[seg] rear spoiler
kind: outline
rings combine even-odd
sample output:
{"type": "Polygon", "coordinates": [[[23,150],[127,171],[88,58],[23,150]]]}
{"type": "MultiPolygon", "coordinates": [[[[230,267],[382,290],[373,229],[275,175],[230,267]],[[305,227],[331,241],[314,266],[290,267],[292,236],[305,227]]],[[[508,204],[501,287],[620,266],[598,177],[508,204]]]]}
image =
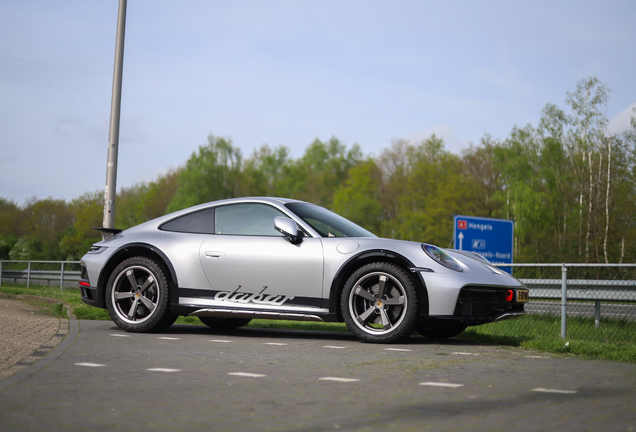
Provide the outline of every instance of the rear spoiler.
{"type": "Polygon", "coordinates": [[[90,228],[102,232],[103,239],[105,239],[112,236],[117,234],[123,231],[122,229],[112,228],[96,227],[92,227],[90,228]]]}

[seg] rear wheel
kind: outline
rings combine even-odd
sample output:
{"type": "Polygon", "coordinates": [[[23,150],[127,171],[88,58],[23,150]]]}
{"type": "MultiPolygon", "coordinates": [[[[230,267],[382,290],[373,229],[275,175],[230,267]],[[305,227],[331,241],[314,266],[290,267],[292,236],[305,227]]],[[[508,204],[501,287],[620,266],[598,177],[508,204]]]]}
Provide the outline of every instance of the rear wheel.
{"type": "Polygon", "coordinates": [[[134,257],[124,261],[117,266],[109,278],[107,285],[106,299],[107,309],[112,320],[121,328],[130,332],[154,332],[164,330],[172,325],[177,317],[169,314],[169,293],[167,280],[163,269],[153,260],[143,257],[134,257]]]}
{"type": "Polygon", "coordinates": [[[393,264],[381,262],[365,265],[352,274],[346,283],[341,298],[341,305],[346,324],[351,331],[360,339],[367,342],[384,343],[392,343],[401,341],[411,335],[417,323],[418,313],[418,299],[414,283],[406,271],[393,264]]]}
{"type": "Polygon", "coordinates": [[[215,317],[199,316],[200,321],[207,326],[213,329],[222,330],[232,330],[247,325],[252,319],[246,318],[227,318],[215,317]]]}

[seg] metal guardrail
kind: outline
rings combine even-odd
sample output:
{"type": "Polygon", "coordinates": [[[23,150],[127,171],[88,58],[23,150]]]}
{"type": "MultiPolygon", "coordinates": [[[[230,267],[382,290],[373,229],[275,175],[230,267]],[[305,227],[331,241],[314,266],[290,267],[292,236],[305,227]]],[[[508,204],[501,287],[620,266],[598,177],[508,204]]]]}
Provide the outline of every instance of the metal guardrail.
{"type": "Polygon", "coordinates": [[[70,282],[77,283],[80,278],[80,271],[70,270],[66,269],[70,265],[79,265],[81,261],[38,261],[13,260],[9,261],[0,261],[0,287],[3,279],[13,279],[14,283],[25,280],[28,288],[30,287],[32,281],[47,281],[47,284],[51,284],[52,281],[59,281],[60,290],[63,289],[65,282],[70,282]],[[43,264],[47,266],[56,265],[60,265],[60,270],[41,270],[33,268],[39,264],[43,264]],[[8,263],[14,266],[26,265],[26,269],[6,269],[8,263]]]}
{"type": "MultiPolygon", "coordinates": [[[[567,297],[569,300],[588,301],[603,301],[609,299],[616,302],[636,302],[636,280],[589,280],[567,279],[567,297]]],[[[531,298],[544,299],[560,299],[562,296],[562,280],[556,279],[518,279],[528,287],[531,298]]]]}
{"type": "MultiPolygon", "coordinates": [[[[619,280],[583,280],[567,279],[566,300],[573,301],[581,301],[594,302],[594,310],[595,328],[600,327],[602,313],[601,308],[602,302],[622,303],[627,302],[636,302],[636,281],[632,280],[625,281],[619,280]]],[[[563,299],[563,288],[561,280],[553,279],[519,279],[528,287],[530,298],[536,300],[542,299],[551,300],[563,299]]],[[[567,333],[567,329],[562,330],[562,336],[567,333]]]]}
{"type": "Polygon", "coordinates": [[[617,303],[636,302],[636,280],[584,279],[568,279],[568,269],[636,269],[636,264],[587,264],[567,263],[559,264],[548,263],[544,264],[494,264],[498,267],[561,268],[561,279],[520,279],[529,289],[530,300],[544,299],[549,300],[561,300],[561,338],[565,339],[567,335],[567,318],[568,300],[573,301],[594,302],[594,309],[595,327],[599,329],[601,318],[601,302],[617,303]]]}

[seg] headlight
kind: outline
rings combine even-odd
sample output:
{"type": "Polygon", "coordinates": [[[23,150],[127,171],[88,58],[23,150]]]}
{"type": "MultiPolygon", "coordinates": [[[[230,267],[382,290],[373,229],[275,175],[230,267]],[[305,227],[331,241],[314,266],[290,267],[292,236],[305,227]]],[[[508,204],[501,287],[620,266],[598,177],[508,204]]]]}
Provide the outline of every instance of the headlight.
{"type": "Polygon", "coordinates": [[[433,260],[446,267],[459,272],[464,270],[456,260],[441,249],[435,246],[426,244],[422,244],[423,249],[433,260]]]}
{"type": "Polygon", "coordinates": [[[91,248],[91,250],[86,253],[90,254],[98,254],[103,252],[108,248],[106,247],[93,245],[91,248]]]}

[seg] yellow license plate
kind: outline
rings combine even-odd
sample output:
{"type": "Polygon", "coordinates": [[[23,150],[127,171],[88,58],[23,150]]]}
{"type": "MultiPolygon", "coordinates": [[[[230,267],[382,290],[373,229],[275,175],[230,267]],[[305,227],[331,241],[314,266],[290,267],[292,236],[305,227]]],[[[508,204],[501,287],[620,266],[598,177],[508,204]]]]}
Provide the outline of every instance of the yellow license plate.
{"type": "Polygon", "coordinates": [[[517,290],[517,302],[528,302],[529,300],[529,291],[527,290],[517,290]]]}

